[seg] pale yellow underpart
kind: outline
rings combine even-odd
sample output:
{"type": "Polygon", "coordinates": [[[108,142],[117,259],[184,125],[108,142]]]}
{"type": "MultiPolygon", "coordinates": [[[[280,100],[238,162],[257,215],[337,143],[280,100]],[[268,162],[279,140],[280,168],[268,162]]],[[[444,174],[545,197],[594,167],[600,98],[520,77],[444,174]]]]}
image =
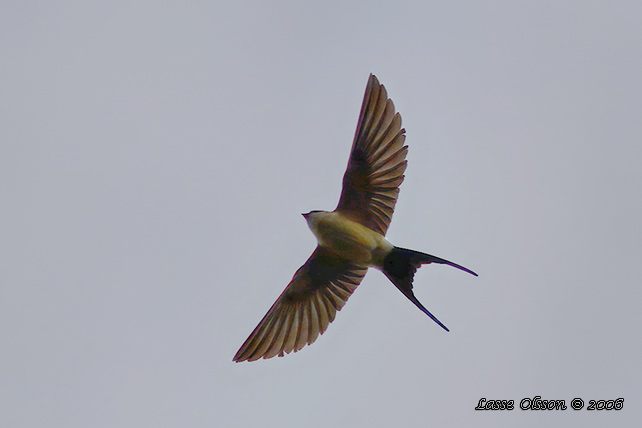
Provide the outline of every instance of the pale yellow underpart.
{"type": "Polygon", "coordinates": [[[391,243],[386,240],[383,235],[347,218],[339,212],[327,212],[321,211],[310,213],[307,218],[308,225],[315,236],[320,246],[355,264],[363,266],[382,268],[384,259],[394,247],[391,243]]]}

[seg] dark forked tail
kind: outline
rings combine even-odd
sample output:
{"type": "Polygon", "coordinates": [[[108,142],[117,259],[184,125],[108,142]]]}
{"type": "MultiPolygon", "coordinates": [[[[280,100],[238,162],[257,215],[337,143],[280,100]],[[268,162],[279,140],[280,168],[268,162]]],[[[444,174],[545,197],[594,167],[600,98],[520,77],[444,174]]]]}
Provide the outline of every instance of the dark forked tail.
{"type": "Polygon", "coordinates": [[[474,272],[464,267],[443,259],[427,254],[412,250],[396,247],[395,246],[391,252],[384,261],[383,272],[403,294],[434,321],[448,332],[450,330],[443,324],[424,307],[417,299],[412,291],[414,275],[418,268],[424,264],[434,263],[445,264],[454,267],[471,274],[477,276],[474,272]]]}

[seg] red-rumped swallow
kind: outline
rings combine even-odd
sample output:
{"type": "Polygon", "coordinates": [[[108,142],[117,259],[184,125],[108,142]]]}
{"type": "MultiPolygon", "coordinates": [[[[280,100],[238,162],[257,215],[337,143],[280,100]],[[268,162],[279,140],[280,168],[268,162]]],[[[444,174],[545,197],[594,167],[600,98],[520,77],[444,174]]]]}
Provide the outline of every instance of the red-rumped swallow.
{"type": "Polygon", "coordinates": [[[409,148],[405,144],[405,129],[401,128],[401,119],[383,86],[372,73],[369,78],[362,106],[338,205],[334,211],[312,211],[303,215],[318,242],[317,248],[297,273],[232,359],[237,362],[271,358],[295,352],[312,343],[324,332],[359,284],[369,267],[378,268],[410,300],[421,310],[444,329],[449,330],[419,302],[413,292],[413,279],[416,271],[422,264],[437,263],[449,265],[476,276],[474,272],[455,263],[427,254],[394,246],[385,238],[393,213],[407,164],[406,157],[409,148]]]}

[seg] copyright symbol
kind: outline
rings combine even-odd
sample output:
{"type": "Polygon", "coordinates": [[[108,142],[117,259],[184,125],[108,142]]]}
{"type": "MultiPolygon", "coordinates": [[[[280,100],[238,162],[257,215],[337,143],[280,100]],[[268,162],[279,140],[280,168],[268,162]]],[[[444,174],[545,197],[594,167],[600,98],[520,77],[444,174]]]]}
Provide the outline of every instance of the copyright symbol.
{"type": "Polygon", "coordinates": [[[571,407],[575,410],[580,410],[584,407],[584,403],[582,399],[580,398],[574,398],[571,402],[571,407]]]}

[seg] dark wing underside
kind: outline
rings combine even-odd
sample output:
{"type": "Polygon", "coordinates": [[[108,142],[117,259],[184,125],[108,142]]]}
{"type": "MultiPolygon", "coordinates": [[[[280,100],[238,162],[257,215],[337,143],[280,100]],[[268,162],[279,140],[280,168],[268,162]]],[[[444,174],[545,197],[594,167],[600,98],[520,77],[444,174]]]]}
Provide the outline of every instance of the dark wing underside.
{"type": "Polygon", "coordinates": [[[324,332],[359,284],[368,269],[357,266],[335,256],[318,246],[309,259],[295,274],[292,280],[233,358],[235,362],[252,361],[262,358],[271,358],[275,356],[282,356],[293,351],[295,352],[312,343],[324,332]]]}
{"type": "Polygon", "coordinates": [[[371,74],[367,86],[347,169],[343,179],[343,190],[336,210],[371,229],[385,235],[390,223],[406,167],[407,146],[404,146],[405,138],[405,130],[401,128],[401,117],[395,110],[392,100],[388,99],[386,90],[379,82],[375,76],[371,74]]]}

